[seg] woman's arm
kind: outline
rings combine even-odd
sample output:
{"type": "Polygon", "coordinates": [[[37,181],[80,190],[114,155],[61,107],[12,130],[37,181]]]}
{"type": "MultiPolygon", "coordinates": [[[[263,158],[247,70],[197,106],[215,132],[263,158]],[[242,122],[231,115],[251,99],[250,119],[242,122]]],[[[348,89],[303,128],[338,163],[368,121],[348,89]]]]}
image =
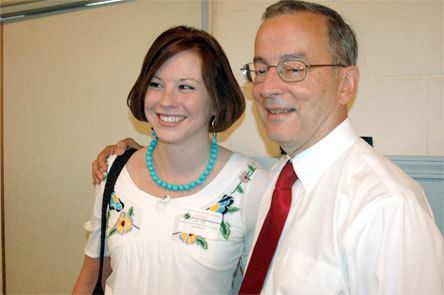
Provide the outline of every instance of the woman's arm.
{"type": "MultiPolygon", "coordinates": [[[[92,258],[85,255],[85,257],[83,265],[78,278],[74,286],[72,293],[75,294],[91,294],[96,284],[98,276],[99,270],[99,258],[92,258]]],[[[105,257],[104,259],[102,281],[102,287],[107,279],[112,271],[110,264],[110,257],[105,257]]]]}

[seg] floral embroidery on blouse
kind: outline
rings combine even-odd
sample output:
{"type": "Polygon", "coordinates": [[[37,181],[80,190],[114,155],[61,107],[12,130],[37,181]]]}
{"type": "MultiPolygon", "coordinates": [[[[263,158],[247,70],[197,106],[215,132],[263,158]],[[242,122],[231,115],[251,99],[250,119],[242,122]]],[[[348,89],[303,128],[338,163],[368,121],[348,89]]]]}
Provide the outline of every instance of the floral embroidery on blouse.
{"type": "MultiPolygon", "coordinates": [[[[251,181],[251,177],[257,168],[256,166],[248,165],[246,171],[242,172],[239,178],[239,182],[233,191],[229,195],[225,195],[216,203],[208,208],[207,210],[220,213],[222,214],[222,221],[220,225],[220,231],[223,237],[228,240],[231,233],[231,226],[229,222],[225,221],[224,217],[228,213],[233,213],[241,210],[237,207],[231,207],[234,202],[233,194],[238,193],[242,195],[244,194],[244,189],[242,185],[247,183],[251,181]]],[[[198,245],[204,249],[208,249],[208,244],[204,237],[198,235],[181,232],[179,235],[179,240],[188,245],[194,244],[198,245]]]]}
{"type": "MultiPolygon", "coordinates": [[[[138,228],[133,222],[133,218],[135,215],[133,207],[130,207],[128,211],[129,212],[121,211],[120,214],[114,226],[110,229],[108,233],[108,237],[109,237],[116,233],[122,235],[127,233],[131,231],[133,227],[138,228]]],[[[108,211],[107,220],[107,224],[110,216],[110,211],[108,211]]]]}
{"type": "Polygon", "coordinates": [[[179,239],[186,244],[190,245],[195,243],[204,249],[208,249],[208,244],[204,238],[198,235],[181,232],[180,234],[179,232],[179,239]]]}
{"type": "Polygon", "coordinates": [[[124,203],[119,199],[117,195],[113,192],[111,196],[109,206],[110,210],[117,210],[115,211],[120,212],[124,207],[124,203]]]}
{"type": "Polygon", "coordinates": [[[257,169],[257,167],[250,165],[248,165],[248,169],[241,174],[239,178],[240,180],[240,181],[233,192],[232,193],[236,192],[236,191],[242,194],[244,193],[244,191],[242,185],[242,184],[247,183],[251,181],[251,177],[256,169],[257,169]]]}

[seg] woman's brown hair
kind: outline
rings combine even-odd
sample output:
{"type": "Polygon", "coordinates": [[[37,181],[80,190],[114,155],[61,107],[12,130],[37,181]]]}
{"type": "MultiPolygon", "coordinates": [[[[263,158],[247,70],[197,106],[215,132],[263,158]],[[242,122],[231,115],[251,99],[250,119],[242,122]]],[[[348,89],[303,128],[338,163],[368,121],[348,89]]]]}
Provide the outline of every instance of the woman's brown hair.
{"type": "Polygon", "coordinates": [[[187,26],[176,26],[165,31],[155,39],[144,59],[141,71],[127,98],[127,103],[136,119],[143,121],[147,121],[144,110],[144,105],[145,95],[149,84],[155,74],[162,65],[171,57],[180,52],[193,49],[200,55],[202,62],[202,76],[206,87],[211,97],[214,108],[215,120],[214,131],[210,124],[208,127],[208,132],[220,132],[225,130],[231,126],[243,113],[245,109],[245,99],[231,69],[227,58],[222,48],[215,38],[207,32],[187,26]]]}

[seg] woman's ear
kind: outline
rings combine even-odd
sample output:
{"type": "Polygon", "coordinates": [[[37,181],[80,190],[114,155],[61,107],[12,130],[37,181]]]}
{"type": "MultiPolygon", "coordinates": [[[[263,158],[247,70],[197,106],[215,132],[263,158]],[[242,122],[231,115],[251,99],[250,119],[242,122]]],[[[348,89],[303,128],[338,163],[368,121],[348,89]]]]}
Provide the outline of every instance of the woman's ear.
{"type": "Polygon", "coordinates": [[[340,104],[344,106],[346,106],[352,100],[356,93],[359,82],[360,75],[359,70],[359,68],[355,65],[351,66],[350,66],[343,69],[342,81],[340,91],[340,104]]]}

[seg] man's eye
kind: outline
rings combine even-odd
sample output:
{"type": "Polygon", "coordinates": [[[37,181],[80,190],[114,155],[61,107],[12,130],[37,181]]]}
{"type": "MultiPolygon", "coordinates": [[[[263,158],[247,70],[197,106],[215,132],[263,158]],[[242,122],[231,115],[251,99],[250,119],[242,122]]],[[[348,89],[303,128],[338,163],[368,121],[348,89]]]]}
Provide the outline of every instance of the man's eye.
{"type": "Polygon", "coordinates": [[[262,75],[266,74],[267,70],[266,68],[262,68],[264,69],[260,69],[256,70],[256,74],[261,75],[262,75]]]}
{"type": "Polygon", "coordinates": [[[303,72],[303,68],[299,67],[294,67],[296,68],[288,68],[284,70],[287,71],[287,72],[297,74],[303,72]]]}
{"type": "Polygon", "coordinates": [[[195,88],[193,86],[184,84],[183,85],[179,85],[179,89],[182,90],[194,90],[195,88]]]}

